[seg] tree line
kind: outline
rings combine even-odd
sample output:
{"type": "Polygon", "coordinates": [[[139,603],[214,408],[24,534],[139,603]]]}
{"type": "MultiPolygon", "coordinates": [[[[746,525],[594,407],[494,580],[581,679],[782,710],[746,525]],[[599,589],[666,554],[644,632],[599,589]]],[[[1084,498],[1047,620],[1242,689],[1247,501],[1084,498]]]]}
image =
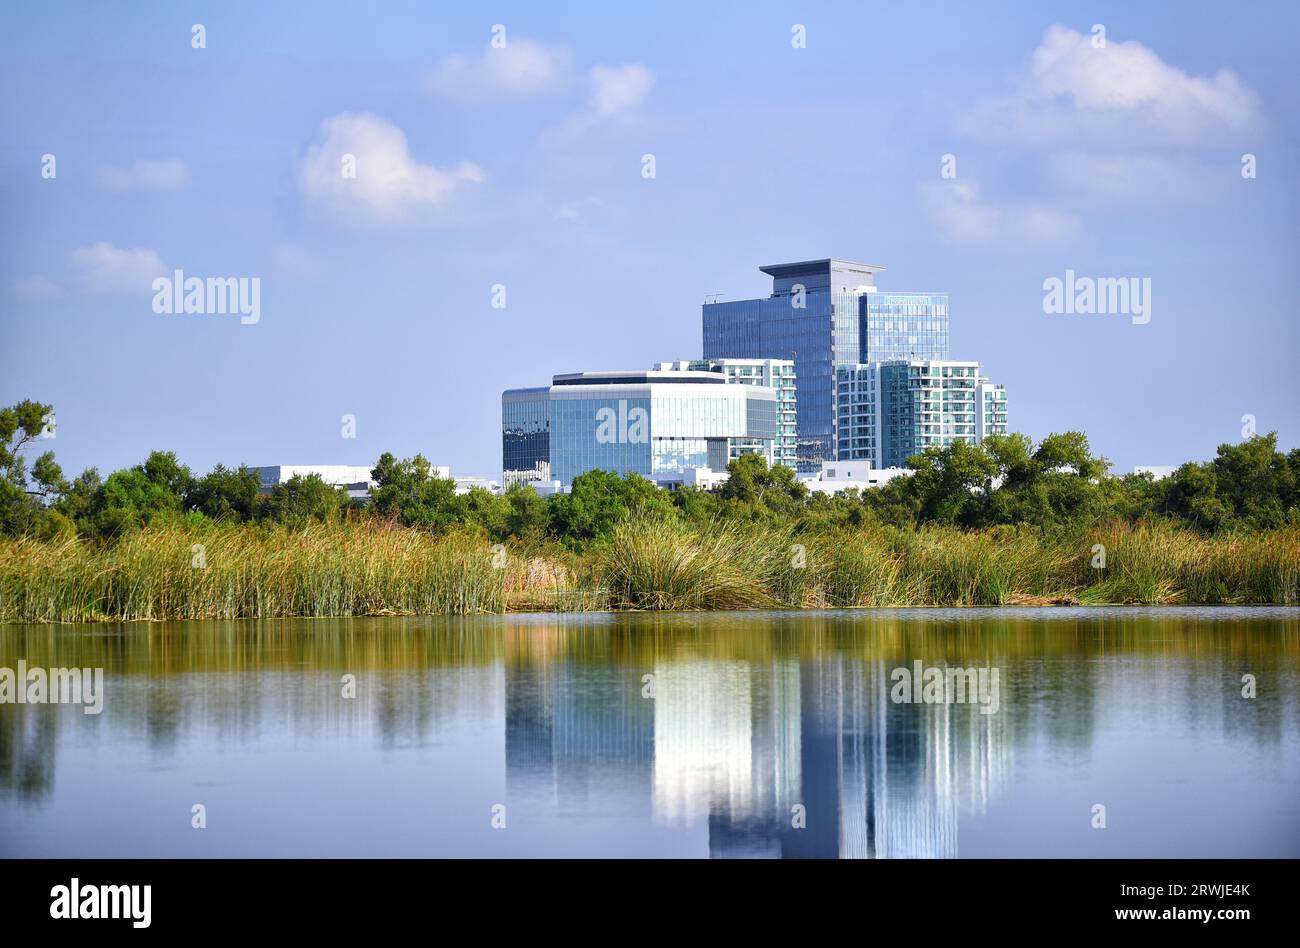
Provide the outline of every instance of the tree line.
{"type": "Polygon", "coordinates": [[[640,476],[595,470],[576,477],[569,493],[544,497],[522,484],[497,495],[479,487],[457,495],[453,481],[438,476],[423,455],[401,460],[385,452],[373,469],[370,501],[359,501],[314,475],[296,476],[263,492],[255,469],[221,465],[197,476],[170,451],[154,451],[140,464],[102,476],[92,467],[69,481],[49,450],[28,464],[26,453],[41,436],[52,407],[29,400],[0,410],[0,534],[48,539],[74,535],[104,543],[153,523],[228,521],[290,526],[346,518],[372,518],[436,532],[469,528],[496,540],[557,541],[576,547],[605,538],[630,514],[649,514],[703,524],[719,521],[786,523],[801,531],[852,528],[877,523],[906,528],[942,525],[972,529],[1025,525],[1043,530],[1075,529],[1102,521],[1167,521],[1209,534],[1234,529],[1267,530],[1300,523],[1300,449],[1280,453],[1275,432],[1219,447],[1212,461],[1185,463],[1167,478],[1156,480],[1148,474],[1112,475],[1081,432],[1054,433],[1036,443],[1022,434],[989,437],[977,446],[959,441],[945,448],[930,448],[908,461],[915,474],[863,492],[811,493],[786,467],[769,468],[762,457],[748,454],[729,464],[729,481],[713,491],[688,487],[666,492],[640,476]]]}

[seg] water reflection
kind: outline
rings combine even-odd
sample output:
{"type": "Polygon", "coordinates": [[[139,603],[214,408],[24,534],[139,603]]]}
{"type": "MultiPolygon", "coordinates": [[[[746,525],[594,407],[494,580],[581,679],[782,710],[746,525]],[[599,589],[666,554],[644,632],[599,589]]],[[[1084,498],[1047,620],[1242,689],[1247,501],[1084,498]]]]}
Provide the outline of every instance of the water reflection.
{"type": "Polygon", "coordinates": [[[71,707],[0,705],[0,855],[677,855],[880,858],[980,855],[1300,855],[1300,609],[1062,610],[1058,609],[315,620],[0,629],[0,666],[105,667],[108,700],[98,718],[71,707]],[[961,704],[901,704],[890,701],[890,670],[913,663],[1001,668],[1001,708],[995,715],[961,704]],[[228,814],[222,834],[188,833],[174,815],[205,796],[219,797],[228,814]],[[1105,835],[1090,830],[1086,814],[1097,799],[1118,815],[1105,835]],[[495,801],[509,806],[508,830],[492,831],[486,815],[495,801]],[[1258,698],[1240,697],[1244,673],[1256,676],[1258,698]],[[340,697],[344,674],[357,676],[356,699],[340,697]]]}

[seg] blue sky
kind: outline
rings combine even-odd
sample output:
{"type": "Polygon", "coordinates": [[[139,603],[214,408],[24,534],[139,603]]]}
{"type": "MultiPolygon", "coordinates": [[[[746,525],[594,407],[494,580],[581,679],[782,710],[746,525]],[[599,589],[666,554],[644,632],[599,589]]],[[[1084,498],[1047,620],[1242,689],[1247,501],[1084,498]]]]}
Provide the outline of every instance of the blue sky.
{"type": "Polygon", "coordinates": [[[1120,469],[1212,456],[1216,444],[1240,439],[1244,414],[1294,448],[1300,419],[1294,276],[1300,241],[1300,86],[1294,48],[1300,10],[1294,3],[1192,4],[1030,3],[804,4],[491,4],[474,11],[424,3],[348,4],[6,4],[0,16],[0,203],[0,404],[31,396],[57,406],[56,454],[68,472],[117,469],[169,448],[199,471],[218,463],[372,463],[380,453],[421,454],[464,473],[500,471],[499,392],[568,371],[635,367],[699,355],[701,300],[767,295],[760,264],[832,256],[884,265],[880,288],[950,293],[953,357],[976,359],[1009,390],[1011,428],[1036,436],[1078,428],[1120,469]],[[1152,320],[1142,326],[1123,316],[1045,315],[1043,282],[1070,270],[1081,276],[1150,278],[1152,320]],[[260,317],[155,314],[151,278],[177,268],[190,276],[260,278],[260,317]],[[357,155],[357,178],[339,172],[341,154],[357,155]],[[491,48],[494,24],[505,25],[505,49],[491,48]],[[1255,155],[1256,177],[1242,177],[1242,155],[1255,155]],[[956,157],[956,178],[941,176],[943,155],[956,157]],[[343,438],[343,415],[356,416],[356,438],[343,438]],[[205,26],[205,48],[192,47],[193,24],[205,26]],[[494,284],[506,287],[506,307],[492,307],[494,284]],[[795,23],[806,27],[806,47],[791,45],[795,23]],[[44,155],[55,156],[56,177],[42,177],[44,155]]]}

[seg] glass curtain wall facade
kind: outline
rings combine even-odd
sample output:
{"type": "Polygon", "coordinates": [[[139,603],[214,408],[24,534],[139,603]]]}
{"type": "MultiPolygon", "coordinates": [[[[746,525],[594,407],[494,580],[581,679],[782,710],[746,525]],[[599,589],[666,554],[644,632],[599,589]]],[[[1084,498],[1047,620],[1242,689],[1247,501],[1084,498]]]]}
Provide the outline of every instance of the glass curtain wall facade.
{"type": "Polygon", "coordinates": [[[653,472],[649,416],[652,401],[643,387],[614,385],[592,390],[585,387],[562,391],[558,385],[552,389],[552,476],[567,485],[579,474],[596,469],[639,474],[649,478],[653,472]]]}
{"type": "Polygon", "coordinates": [[[946,360],[950,355],[949,338],[948,299],[946,294],[924,293],[875,293],[862,296],[861,340],[860,351],[863,355],[860,362],[898,360],[946,360]]]}
{"type": "Polygon", "coordinates": [[[894,359],[948,358],[948,301],[945,293],[877,293],[873,280],[882,267],[828,259],[762,267],[762,271],[773,277],[773,293],[769,298],[705,304],[702,311],[704,359],[792,359],[798,382],[796,464],[800,471],[815,470],[823,460],[835,459],[836,366],[894,359]]]}
{"type": "Polygon", "coordinates": [[[550,480],[550,400],[548,387],[509,390],[502,395],[502,427],[503,483],[508,487],[514,483],[550,480]]]}
{"type": "Polygon", "coordinates": [[[792,360],[798,382],[796,462],[799,470],[807,470],[833,446],[833,403],[829,384],[834,355],[831,309],[828,293],[808,293],[804,309],[794,308],[790,296],[711,304],[703,306],[703,358],[710,360],[727,358],[792,360]]]}
{"type": "Polygon", "coordinates": [[[546,426],[546,479],[569,485],[580,474],[597,469],[636,474],[661,482],[678,482],[692,468],[726,469],[730,439],[752,439],[769,453],[777,428],[777,391],[767,386],[729,385],[720,372],[654,371],[635,373],[590,373],[556,377],[550,389],[511,390],[503,393],[503,464],[508,482],[543,478],[524,476],[538,467],[538,440],[527,437],[544,419],[546,426]],[[544,397],[544,411],[536,403],[544,397]]]}

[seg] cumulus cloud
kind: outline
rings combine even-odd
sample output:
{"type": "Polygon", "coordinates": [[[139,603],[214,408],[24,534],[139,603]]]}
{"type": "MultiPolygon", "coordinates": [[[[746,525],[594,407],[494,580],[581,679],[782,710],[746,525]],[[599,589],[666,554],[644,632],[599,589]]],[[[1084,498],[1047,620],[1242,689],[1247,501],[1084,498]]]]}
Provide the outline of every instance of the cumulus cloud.
{"type": "Polygon", "coordinates": [[[978,183],[970,180],[921,185],[918,193],[925,212],[951,241],[967,245],[1032,246],[1066,242],[1078,234],[1079,211],[1101,200],[1130,205],[1163,201],[1205,201],[1224,191],[1236,172],[1236,157],[1226,167],[1222,156],[1205,156],[1209,149],[1250,150],[1248,144],[1266,125],[1257,96],[1230,71],[1221,69],[1211,75],[1193,75],[1168,63],[1141,42],[1089,36],[1058,24],[1047,28],[1009,95],[975,104],[959,119],[959,128],[969,139],[989,144],[1014,146],[1018,150],[1042,148],[1039,170],[1041,190],[1067,202],[1067,209],[1040,202],[1001,203],[982,198],[978,183]]]}
{"type": "Polygon", "coordinates": [[[1116,42],[1108,39],[1103,48],[1094,47],[1093,38],[1060,25],[1049,26],[1031,57],[1029,70],[1009,96],[975,106],[963,119],[963,129],[974,137],[1017,144],[1087,142],[1102,139],[1128,144],[1146,142],[1166,144],[1215,143],[1225,134],[1251,131],[1262,121],[1257,97],[1230,70],[1220,70],[1211,76],[1194,76],[1164,62],[1153,50],[1136,41],[1116,42]]]}
{"type": "Polygon", "coordinates": [[[981,197],[979,182],[968,179],[923,184],[920,190],[921,204],[946,241],[965,246],[1036,247],[1063,244],[1077,235],[1079,228],[1078,218],[1043,205],[1030,203],[998,205],[987,202],[981,197]]]}
{"type": "Polygon", "coordinates": [[[183,161],[176,159],[163,160],[137,160],[128,167],[104,166],[98,169],[97,178],[100,187],[110,192],[121,192],[151,190],[172,190],[182,187],[188,179],[187,169],[183,161]]]}
{"type": "Polygon", "coordinates": [[[107,242],[100,242],[91,246],[74,250],[70,255],[69,262],[74,280],[84,292],[97,294],[148,293],[155,278],[166,273],[167,269],[156,252],[147,248],[120,249],[107,242]]]}
{"type": "Polygon", "coordinates": [[[307,202],[325,209],[346,223],[374,226],[404,225],[427,221],[465,185],[484,181],[484,171],[472,162],[463,161],[454,168],[445,169],[418,162],[411,154],[405,132],[383,119],[369,114],[343,113],[324,120],[316,142],[310,146],[300,166],[298,178],[300,190],[307,202]]]}
{"type": "Polygon", "coordinates": [[[549,93],[563,85],[568,76],[570,57],[568,50],[527,39],[511,39],[504,48],[488,47],[476,61],[460,56],[447,57],[438,67],[429,81],[430,88],[438,94],[459,99],[478,99],[507,96],[534,96],[549,93]]]}

